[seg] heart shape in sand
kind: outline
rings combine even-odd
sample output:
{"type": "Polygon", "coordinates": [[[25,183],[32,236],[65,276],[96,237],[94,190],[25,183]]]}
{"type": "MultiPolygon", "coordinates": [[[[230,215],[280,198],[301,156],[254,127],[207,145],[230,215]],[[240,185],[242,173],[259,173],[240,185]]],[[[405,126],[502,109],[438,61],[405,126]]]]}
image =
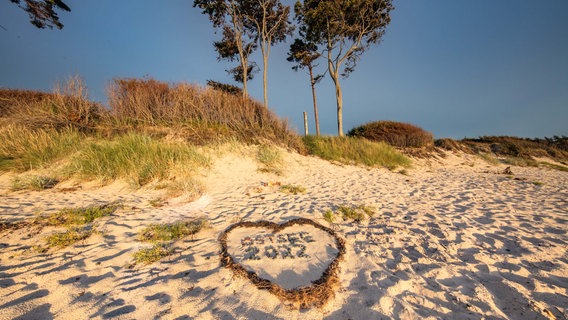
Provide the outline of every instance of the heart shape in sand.
{"type": "Polygon", "coordinates": [[[334,231],[311,220],[303,218],[296,218],[279,225],[268,221],[250,222],[241,222],[231,225],[218,237],[222,247],[221,254],[222,263],[237,275],[247,277],[260,289],[266,289],[280,298],[290,301],[302,307],[321,306],[332,296],[334,287],[338,282],[337,276],[339,263],[343,258],[345,251],[344,241],[334,231]]]}

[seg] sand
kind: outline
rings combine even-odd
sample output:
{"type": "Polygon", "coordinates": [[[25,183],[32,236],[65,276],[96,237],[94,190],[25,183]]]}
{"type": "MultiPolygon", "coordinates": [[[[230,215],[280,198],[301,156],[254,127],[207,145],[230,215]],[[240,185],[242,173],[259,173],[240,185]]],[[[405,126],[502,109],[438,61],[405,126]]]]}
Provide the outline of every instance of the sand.
{"type": "MultiPolygon", "coordinates": [[[[545,168],[510,167],[514,176],[502,175],[505,165],[492,166],[474,156],[450,154],[444,159],[416,160],[406,175],[388,170],[336,165],[319,159],[292,154],[285,154],[283,176],[258,171],[259,165],[249,157],[236,153],[226,153],[215,160],[213,167],[200,173],[200,179],[207,185],[207,194],[191,204],[173,200],[158,208],[151,207],[151,201],[162,194],[157,190],[133,190],[125,183],[118,182],[104,187],[91,183],[78,184],[67,182],[45,191],[9,191],[11,174],[0,175],[0,222],[19,221],[66,208],[120,200],[125,205],[111,216],[100,219],[95,227],[101,232],[73,246],[43,253],[33,252],[32,247],[41,242],[54,228],[35,229],[28,227],[0,232],[0,319],[289,319],[568,319],[568,173],[545,168]],[[247,278],[237,277],[220,263],[218,236],[235,222],[264,220],[280,223],[299,217],[307,218],[334,229],[346,242],[346,255],[340,264],[339,283],[332,298],[321,308],[300,309],[255,286],[247,278]],[[129,268],[134,251],[150,245],[137,241],[136,234],[150,223],[170,222],[201,216],[208,218],[212,227],[175,243],[175,254],[157,263],[129,268]],[[322,213],[339,205],[373,205],[378,213],[360,224],[340,219],[332,226],[322,218],[322,213]],[[305,194],[292,195],[278,191],[278,184],[300,185],[307,189],[305,194]]],[[[309,253],[310,259],[245,260],[241,240],[247,236],[271,233],[261,229],[235,232],[231,241],[234,255],[252,270],[263,270],[264,276],[285,286],[298,287],[307,283],[298,274],[315,277],[329,259],[325,254],[330,242],[318,234],[320,246],[309,253]]],[[[296,227],[283,233],[317,232],[296,227]]]]}

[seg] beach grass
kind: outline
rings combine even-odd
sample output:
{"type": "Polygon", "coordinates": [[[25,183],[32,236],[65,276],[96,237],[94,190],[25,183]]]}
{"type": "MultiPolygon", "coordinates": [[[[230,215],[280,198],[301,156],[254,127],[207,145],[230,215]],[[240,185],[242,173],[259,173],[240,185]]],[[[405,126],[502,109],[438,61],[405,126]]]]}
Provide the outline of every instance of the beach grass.
{"type": "Polygon", "coordinates": [[[163,243],[157,243],[152,246],[153,247],[141,249],[135,252],[133,256],[134,260],[134,264],[140,264],[147,265],[155,262],[161,260],[161,259],[170,255],[175,251],[169,244],[163,243]]]}
{"type": "Polygon", "coordinates": [[[109,203],[107,204],[95,205],[79,208],[67,208],[54,213],[44,218],[40,218],[36,221],[41,224],[52,226],[62,226],[83,225],[88,224],[99,218],[111,215],[113,213],[120,207],[120,203],[109,203]]]}
{"type": "Polygon", "coordinates": [[[60,181],[55,178],[41,175],[21,175],[23,176],[18,176],[13,179],[11,189],[12,191],[29,190],[39,191],[52,188],[60,181]]]}
{"type": "Polygon", "coordinates": [[[410,159],[399,152],[394,148],[383,142],[373,142],[363,138],[347,137],[327,137],[305,136],[304,142],[309,153],[326,160],[335,161],[346,164],[364,165],[374,167],[385,167],[392,170],[398,167],[409,167],[411,163],[410,159]]]}
{"type": "Polygon", "coordinates": [[[281,192],[296,195],[305,193],[306,191],[305,187],[304,187],[300,185],[286,184],[287,185],[282,185],[279,189],[281,192]]]}

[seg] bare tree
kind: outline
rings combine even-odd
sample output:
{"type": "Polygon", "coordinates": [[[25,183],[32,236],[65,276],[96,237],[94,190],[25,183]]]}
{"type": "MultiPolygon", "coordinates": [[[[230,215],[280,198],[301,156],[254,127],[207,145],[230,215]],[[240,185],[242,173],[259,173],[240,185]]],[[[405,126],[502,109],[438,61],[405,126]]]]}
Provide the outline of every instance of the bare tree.
{"type": "Polygon", "coordinates": [[[297,1],[295,8],[297,20],[304,29],[309,40],[322,45],[322,54],[327,60],[329,74],[335,86],[337,105],[338,135],[343,137],[343,101],[340,78],[346,78],[353,71],[361,55],[373,44],[379,43],[391,19],[389,14],[394,8],[391,0],[306,0],[302,3],[297,1]]]}

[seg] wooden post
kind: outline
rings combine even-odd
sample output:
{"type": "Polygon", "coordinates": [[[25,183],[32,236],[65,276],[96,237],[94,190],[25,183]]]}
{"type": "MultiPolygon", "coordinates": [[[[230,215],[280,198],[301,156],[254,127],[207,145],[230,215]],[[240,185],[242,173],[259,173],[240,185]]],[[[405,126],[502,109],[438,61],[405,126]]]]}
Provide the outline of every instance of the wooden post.
{"type": "Polygon", "coordinates": [[[308,129],[308,124],[307,113],[305,112],[303,112],[304,120],[304,124],[305,136],[307,136],[309,134],[308,129]]]}

